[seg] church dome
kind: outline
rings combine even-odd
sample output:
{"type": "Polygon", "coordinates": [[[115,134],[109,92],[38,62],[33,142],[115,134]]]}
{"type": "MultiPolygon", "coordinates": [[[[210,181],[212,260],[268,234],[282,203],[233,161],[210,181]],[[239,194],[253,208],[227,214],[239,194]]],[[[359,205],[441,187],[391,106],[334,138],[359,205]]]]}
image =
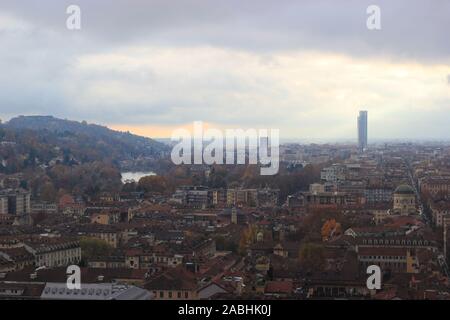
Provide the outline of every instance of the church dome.
{"type": "Polygon", "coordinates": [[[414,195],[415,192],[414,191],[412,187],[408,185],[404,184],[397,187],[394,192],[396,194],[410,194],[414,195]]]}

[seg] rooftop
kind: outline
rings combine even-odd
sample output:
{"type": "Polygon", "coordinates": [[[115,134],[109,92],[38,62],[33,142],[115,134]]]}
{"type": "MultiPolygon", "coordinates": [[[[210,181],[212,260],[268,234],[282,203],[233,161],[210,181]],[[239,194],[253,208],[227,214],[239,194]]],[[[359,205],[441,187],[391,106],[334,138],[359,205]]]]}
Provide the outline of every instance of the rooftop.
{"type": "Polygon", "coordinates": [[[394,192],[396,194],[413,194],[415,193],[412,187],[408,185],[404,184],[397,187],[394,192]]]}

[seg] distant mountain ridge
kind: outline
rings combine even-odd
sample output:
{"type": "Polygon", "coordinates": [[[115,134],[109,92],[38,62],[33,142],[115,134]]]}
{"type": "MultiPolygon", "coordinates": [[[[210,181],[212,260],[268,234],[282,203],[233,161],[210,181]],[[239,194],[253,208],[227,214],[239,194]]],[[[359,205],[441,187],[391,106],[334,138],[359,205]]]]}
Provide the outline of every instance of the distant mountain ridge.
{"type": "Polygon", "coordinates": [[[11,119],[5,123],[6,126],[18,128],[25,128],[33,130],[40,130],[45,129],[50,131],[63,132],[67,131],[79,133],[106,134],[114,134],[120,136],[133,136],[142,139],[156,142],[153,139],[135,135],[130,133],[117,131],[108,128],[108,127],[96,124],[89,124],[85,121],[80,122],[72,120],[62,119],[51,116],[24,116],[22,115],[11,119]]]}
{"type": "Polygon", "coordinates": [[[61,134],[70,133],[90,136],[95,138],[106,139],[120,143],[134,144],[138,147],[141,148],[144,153],[149,152],[156,153],[167,150],[167,146],[164,144],[153,139],[132,134],[128,132],[122,132],[109,129],[108,127],[95,124],[89,124],[85,121],[81,122],[70,120],[56,118],[52,116],[20,116],[13,118],[4,124],[7,127],[15,129],[44,130],[61,134]]]}
{"type": "Polygon", "coordinates": [[[132,169],[141,166],[145,167],[156,160],[166,157],[170,151],[168,146],[152,139],[125,132],[116,131],[103,126],[68,120],[59,119],[52,116],[20,116],[0,125],[0,172],[14,173],[27,168],[39,165],[51,165],[56,162],[66,165],[89,163],[100,161],[107,163],[112,161],[117,167],[124,169],[132,169]]]}

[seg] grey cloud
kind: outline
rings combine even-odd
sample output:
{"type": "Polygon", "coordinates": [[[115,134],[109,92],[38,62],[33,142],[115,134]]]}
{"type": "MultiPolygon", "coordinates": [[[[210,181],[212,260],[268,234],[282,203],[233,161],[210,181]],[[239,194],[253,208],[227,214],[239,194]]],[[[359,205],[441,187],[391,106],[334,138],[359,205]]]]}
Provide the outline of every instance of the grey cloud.
{"type": "MultiPolygon", "coordinates": [[[[448,39],[450,2],[445,0],[436,0],[432,2],[424,0],[400,0],[396,1],[382,0],[375,1],[381,8],[382,31],[369,31],[366,27],[366,8],[374,2],[370,0],[352,0],[339,2],[332,0],[277,1],[273,0],[230,1],[208,1],[204,0],[170,1],[162,0],[144,1],[134,0],[96,1],[80,0],[76,2],[82,7],[83,27],[81,36],[94,39],[104,46],[112,46],[127,43],[165,44],[170,46],[197,45],[208,45],[238,48],[246,50],[271,51],[293,49],[314,49],[341,52],[352,55],[389,55],[401,59],[425,59],[431,62],[438,60],[449,61],[450,53],[450,43],[448,39]]],[[[60,33],[68,33],[65,29],[65,9],[72,1],[64,0],[56,2],[52,1],[4,0],[0,6],[4,10],[20,16],[40,26],[44,26],[60,33]]]]}
{"type": "MultiPolygon", "coordinates": [[[[187,0],[181,1],[153,0],[76,0],[82,9],[82,30],[73,32],[65,29],[65,9],[73,0],[48,1],[42,0],[1,0],[0,14],[10,14],[30,24],[26,31],[2,30],[0,26],[0,113],[3,118],[21,114],[52,114],[56,116],[92,122],[142,124],[150,123],[175,124],[200,120],[245,126],[249,123],[270,127],[275,119],[284,119],[284,124],[316,127],[319,131],[348,120],[337,112],[331,118],[320,115],[322,123],[318,126],[312,117],[296,118],[287,114],[277,105],[255,105],[245,92],[261,96],[274,84],[249,83],[224,72],[206,75],[183,91],[166,79],[162,87],[156,86],[160,95],[151,100],[124,104],[99,101],[89,105],[80,106],[77,100],[95,82],[104,79],[148,85],[150,90],[162,80],[152,70],[96,70],[78,75],[72,72],[78,57],[88,54],[110,53],[132,45],[159,46],[176,49],[180,47],[211,46],[256,52],[261,56],[267,52],[267,64],[271,64],[271,53],[290,50],[315,50],[324,52],[341,53],[357,57],[381,57],[394,60],[414,60],[424,63],[450,64],[450,44],[448,40],[450,1],[442,0],[427,1],[423,0],[351,0],[339,2],[332,0],[307,1],[243,0],[187,0]],[[366,7],[374,3],[381,7],[382,31],[369,31],[366,27],[366,7]],[[68,86],[74,90],[69,96],[65,90],[68,86]]],[[[425,119],[422,113],[414,115],[412,123],[421,127],[431,135],[445,135],[446,123],[430,130],[425,128],[424,119],[433,124],[434,115],[430,113],[425,119]]],[[[300,110],[299,115],[315,107],[314,102],[305,99],[297,106],[288,106],[300,110]]],[[[448,119],[448,108],[442,107],[439,120],[448,119]]],[[[397,114],[391,119],[401,119],[402,115],[397,114]]],[[[446,79],[450,85],[450,74],[446,79]]]]}

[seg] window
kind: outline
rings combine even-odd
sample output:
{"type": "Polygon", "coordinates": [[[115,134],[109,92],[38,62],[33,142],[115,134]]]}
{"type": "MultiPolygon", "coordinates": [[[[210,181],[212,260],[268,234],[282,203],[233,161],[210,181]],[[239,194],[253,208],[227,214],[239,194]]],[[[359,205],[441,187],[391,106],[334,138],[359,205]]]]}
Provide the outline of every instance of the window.
{"type": "Polygon", "coordinates": [[[168,296],[170,298],[172,298],[172,291],[169,291],[168,296]]]}
{"type": "Polygon", "coordinates": [[[189,295],[188,296],[188,292],[185,292],[185,298],[188,299],[189,295]]]}
{"type": "Polygon", "coordinates": [[[180,291],[178,291],[177,294],[177,298],[180,299],[181,297],[182,296],[180,291]]]}
{"type": "Polygon", "coordinates": [[[159,296],[160,294],[160,298],[163,298],[164,296],[164,292],[162,291],[161,290],[159,296]]]}

